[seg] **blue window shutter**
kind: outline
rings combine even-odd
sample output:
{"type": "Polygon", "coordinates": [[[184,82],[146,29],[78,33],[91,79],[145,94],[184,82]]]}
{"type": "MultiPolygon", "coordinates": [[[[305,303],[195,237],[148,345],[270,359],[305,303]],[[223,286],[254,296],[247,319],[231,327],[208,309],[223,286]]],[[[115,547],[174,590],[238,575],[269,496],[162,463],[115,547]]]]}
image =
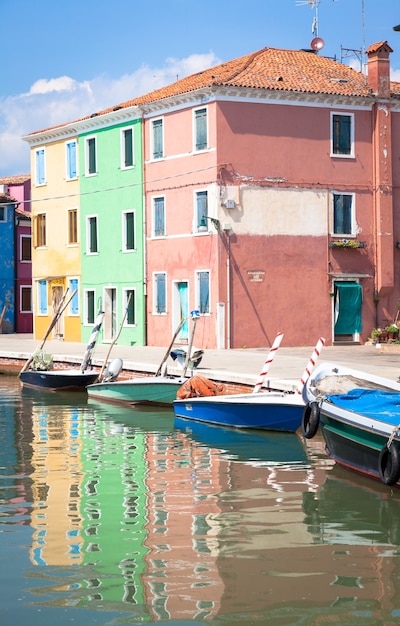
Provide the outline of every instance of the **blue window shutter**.
{"type": "Polygon", "coordinates": [[[153,122],[153,158],[163,158],[163,120],[157,120],[153,122]]]}
{"type": "Polygon", "coordinates": [[[39,280],[39,308],[40,314],[46,314],[47,312],[47,283],[45,280],[41,280],[40,282],[39,280]]]}
{"type": "Polygon", "coordinates": [[[203,217],[207,217],[208,215],[208,203],[207,192],[198,192],[196,196],[197,202],[197,226],[200,226],[203,217]]]}
{"type": "Polygon", "coordinates": [[[36,180],[37,184],[44,184],[45,180],[45,161],[44,157],[45,153],[44,149],[41,149],[36,152],[36,180]]]}
{"type": "Polygon", "coordinates": [[[156,282],[157,288],[156,292],[157,294],[157,298],[156,309],[158,313],[166,313],[166,278],[165,274],[158,274],[156,277],[156,282]]]}
{"type": "Polygon", "coordinates": [[[69,179],[76,178],[77,174],[77,170],[76,149],[76,142],[72,142],[68,144],[67,143],[68,165],[68,175],[69,179]]]}
{"type": "MultiPolygon", "coordinates": [[[[79,292],[77,291],[71,302],[71,311],[72,315],[76,315],[79,314],[79,292]]],[[[78,279],[71,279],[70,282],[70,290],[72,294],[78,287],[78,279]]]]}
{"type": "Polygon", "coordinates": [[[200,313],[204,314],[210,312],[209,301],[209,272],[199,272],[199,303],[200,313]]]}
{"type": "Polygon", "coordinates": [[[164,202],[164,198],[155,198],[154,203],[154,236],[161,236],[165,235],[165,219],[164,202]]]}
{"type": "Polygon", "coordinates": [[[195,112],[196,128],[196,150],[203,150],[207,148],[207,109],[202,109],[195,112]]]}

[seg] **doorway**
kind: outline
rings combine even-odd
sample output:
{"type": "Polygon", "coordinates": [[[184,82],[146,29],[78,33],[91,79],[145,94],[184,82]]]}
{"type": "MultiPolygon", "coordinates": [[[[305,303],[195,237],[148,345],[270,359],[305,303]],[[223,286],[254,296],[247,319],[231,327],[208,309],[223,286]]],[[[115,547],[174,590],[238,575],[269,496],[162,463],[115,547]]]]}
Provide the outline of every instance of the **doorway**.
{"type": "MultiPolygon", "coordinates": [[[[173,299],[173,333],[183,318],[187,318],[189,312],[188,297],[188,282],[186,281],[174,282],[173,299]]],[[[189,327],[188,321],[186,321],[181,330],[177,338],[177,340],[183,343],[188,343],[189,327]]]]}
{"type": "Polygon", "coordinates": [[[104,319],[104,341],[112,341],[116,335],[117,329],[117,292],[116,288],[105,288],[104,293],[104,310],[105,314],[104,319]]]}
{"type": "Polygon", "coordinates": [[[353,343],[359,341],[362,330],[362,288],[359,283],[351,281],[334,282],[334,342],[346,342],[353,343]]]}
{"type": "MultiPolygon", "coordinates": [[[[56,286],[52,286],[52,310],[53,320],[55,315],[58,310],[63,297],[63,288],[60,284],[56,286]]],[[[58,339],[64,339],[64,318],[63,314],[61,314],[55,324],[52,333],[52,337],[58,339]]]]}

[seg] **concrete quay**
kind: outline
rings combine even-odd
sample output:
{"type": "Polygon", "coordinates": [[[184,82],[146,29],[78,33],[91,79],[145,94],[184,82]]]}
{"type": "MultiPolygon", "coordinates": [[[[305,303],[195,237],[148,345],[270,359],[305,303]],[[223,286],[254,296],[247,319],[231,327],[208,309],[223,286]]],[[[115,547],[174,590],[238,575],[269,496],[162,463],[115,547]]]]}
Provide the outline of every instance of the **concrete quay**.
{"type": "MultiPolygon", "coordinates": [[[[254,385],[268,355],[269,347],[255,349],[205,350],[200,366],[196,372],[216,381],[249,385],[254,385]]],[[[400,346],[390,346],[399,350],[394,352],[368,344],[366,345],[330,346],[322,348],[318,362],[332,362],[389,378],[398,381],[400,374],[400,346]]],[[[276,354],[266,379],[273,384],[274,380],[286,381],[291,386],[296,385],[301,377],[314,350],[314,346],[289,348],[282,344],[276,354]]],[[[117,342],[111,350],[109,360],[119,357],[123,360],[125,370],[141,373],[155,373],[159,366],[166,352],[166,347],[119,346],[117,342]]],[[[0,358],[3,362],[8,359],[17,359],[23,367],[24,362],[40,347],[41,341],[35,340],[31,334],[0,334],[0,358]]],[[[45,343],[44,350],[53,355],[54,363],[80,364],[86,349],[86,344],[65,342],[51,339],[45,343]]],[[[97,343],[92,360],[94,365],[101,366],[109,352],[110,344],[97,343]]],[[[172,359],[167,357],[168,373],[174,374],[181,372],[172,359]]]]}

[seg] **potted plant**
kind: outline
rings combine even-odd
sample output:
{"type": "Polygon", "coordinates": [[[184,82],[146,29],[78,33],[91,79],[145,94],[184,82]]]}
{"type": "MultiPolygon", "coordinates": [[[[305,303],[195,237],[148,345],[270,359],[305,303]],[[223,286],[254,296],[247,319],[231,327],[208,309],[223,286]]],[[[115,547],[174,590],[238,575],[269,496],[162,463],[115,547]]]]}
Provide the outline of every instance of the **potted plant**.
{"type": "Polygon", "coordinates": [[[399,328],[396,325],[392,324],[385,327],[388,334],[388,338],[391,339],[397,338],[399,332],[399,328]]]}
{"type": "Polygon", "coordinates": [[[371,338],[373,342],[378,343],[381,341],[382,333],[382,329],[378,327],[379,328],[374,328],[371,333],[371,338]]]}

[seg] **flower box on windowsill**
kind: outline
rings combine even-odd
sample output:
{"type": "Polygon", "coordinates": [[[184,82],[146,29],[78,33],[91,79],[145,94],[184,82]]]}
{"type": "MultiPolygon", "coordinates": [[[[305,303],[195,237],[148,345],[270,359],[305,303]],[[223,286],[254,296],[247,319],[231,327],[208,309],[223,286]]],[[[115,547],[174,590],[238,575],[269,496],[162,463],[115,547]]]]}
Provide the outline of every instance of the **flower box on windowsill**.
{"type": "Polygon", "coordinates": [[[353,239],[339,239],[341,240],[337,240],[329,241],[329,248],[365,248],[365,242],[361,242],[357,240],[353,239]]]}

